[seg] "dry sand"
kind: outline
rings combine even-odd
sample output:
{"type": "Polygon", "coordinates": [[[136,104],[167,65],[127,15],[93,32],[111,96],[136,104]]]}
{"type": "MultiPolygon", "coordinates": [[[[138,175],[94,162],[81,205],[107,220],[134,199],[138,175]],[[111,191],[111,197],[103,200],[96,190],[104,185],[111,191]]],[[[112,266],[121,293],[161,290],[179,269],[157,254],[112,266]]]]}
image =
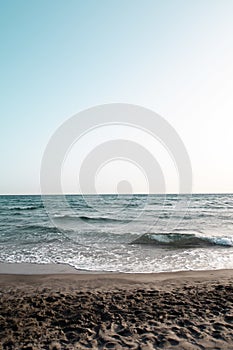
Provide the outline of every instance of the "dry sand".
{"type": "Polygon", "coordinates": [[[0,319],[0,349],[178,349],[233,349],[233,270],[182,272],[173,273],[151,274],[49,274],[38,275],[0,274],[0,298],[1,302],[0,319]]]}

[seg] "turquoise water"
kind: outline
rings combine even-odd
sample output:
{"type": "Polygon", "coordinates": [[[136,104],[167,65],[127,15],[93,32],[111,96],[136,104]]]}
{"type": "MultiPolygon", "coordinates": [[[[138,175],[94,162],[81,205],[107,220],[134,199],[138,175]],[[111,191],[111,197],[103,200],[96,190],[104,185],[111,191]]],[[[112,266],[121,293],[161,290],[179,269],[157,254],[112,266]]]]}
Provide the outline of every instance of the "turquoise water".
{"type": "Polygon", "coordinates": [[[70,195],[65,197],[68,205],[64,206],[60,196],[46,196],[46,210],[41,196],[0,196],[0,262],[59,263],[69,264],[77,269],[94,271],[149,272],[204,269],[233,268],[233,194],[203,194],[190,197],[185,196],[169,195],[165,197],[160,195],[128,195],[80,196],[70,195]]]}

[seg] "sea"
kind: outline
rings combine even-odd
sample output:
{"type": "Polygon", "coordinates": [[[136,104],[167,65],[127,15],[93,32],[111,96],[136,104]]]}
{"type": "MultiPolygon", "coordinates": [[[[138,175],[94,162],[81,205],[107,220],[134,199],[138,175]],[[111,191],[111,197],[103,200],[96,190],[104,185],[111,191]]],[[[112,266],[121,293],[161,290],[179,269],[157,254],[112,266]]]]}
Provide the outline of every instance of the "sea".
{"type": "Polygon", "coordinates": [[[0,263],[67,264],[81,271],[139,273],[165,272],[185,270],[203,270],[228,269],[233,268],[233,194],[207,194],[177,195],[173,194],[161,195],[68,195],[64,196],[16,195],[0,195],[0,263]]]}

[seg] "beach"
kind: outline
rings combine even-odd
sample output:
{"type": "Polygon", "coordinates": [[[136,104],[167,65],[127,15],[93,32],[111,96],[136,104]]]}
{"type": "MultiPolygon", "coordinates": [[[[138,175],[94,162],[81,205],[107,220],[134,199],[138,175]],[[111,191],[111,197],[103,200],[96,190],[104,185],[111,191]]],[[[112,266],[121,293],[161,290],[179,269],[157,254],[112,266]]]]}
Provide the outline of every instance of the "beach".
{"type": "Polygon", "coordinates": [[[0,139],[1,159],[0,194],[0,350],[126,350],[233,350],[233,164],[232,160],[233,140],[233,0],[219,1],[208,0],[88,1],[83,0],[25,1],[1,1],[0,14],[1,56],[1,98],[0,109],[2,134],[0,139]]]}
{"type": "Polygon", "coordinates": [[[54,265],[42,266],[32,265],[27,269],[25,265],[17,264],[1,264],[0,287],[1,314],[0,319],[0,349],[132,349],[233,349],[233,270],[198,271],[140,274],[108,273],[80,273],[72,269],[68,271],[64,266],[54,265]]]}

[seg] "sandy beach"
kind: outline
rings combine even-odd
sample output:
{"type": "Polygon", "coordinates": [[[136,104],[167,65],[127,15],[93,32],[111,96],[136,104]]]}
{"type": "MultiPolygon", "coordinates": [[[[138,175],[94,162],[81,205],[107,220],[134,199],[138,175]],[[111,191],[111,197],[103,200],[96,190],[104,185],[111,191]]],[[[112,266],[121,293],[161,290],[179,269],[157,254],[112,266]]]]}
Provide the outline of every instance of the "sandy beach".
{"type": "Polygon", "coordinates": [[[21,274],[20,265],[14,265],[14,273],[1,273],[0,278],[1,301],[0,326],[0,349],[128,349],[233,349],[233,270],[202,271],[148,274],[117,274],[62,273],[62,267],[57,267],[57,273],[50,267],[49,273],[40,273],[35,269],[35,274],[21,274]]]}

